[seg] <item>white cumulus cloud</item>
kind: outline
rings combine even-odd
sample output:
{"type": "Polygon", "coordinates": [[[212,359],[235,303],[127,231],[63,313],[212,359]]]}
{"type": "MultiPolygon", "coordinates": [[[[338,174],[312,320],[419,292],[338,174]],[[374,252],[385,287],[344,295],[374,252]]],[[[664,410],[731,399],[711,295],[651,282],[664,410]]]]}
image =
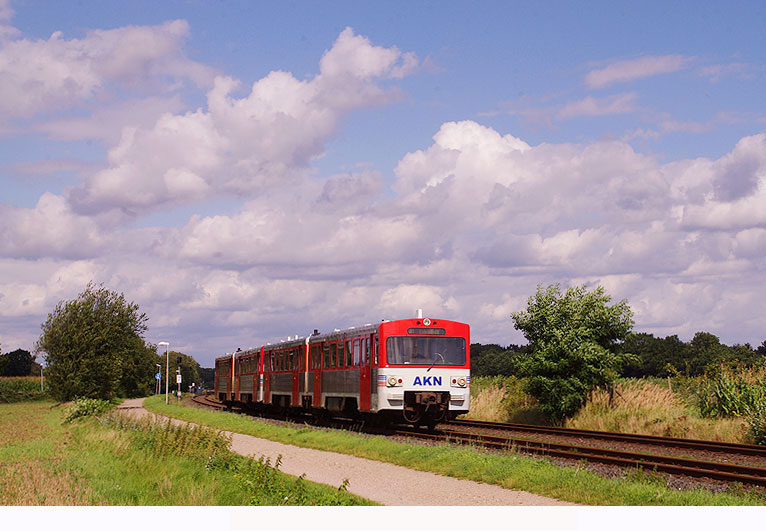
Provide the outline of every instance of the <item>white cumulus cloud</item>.
{"type": "Polygon", "coordinates": [[[401,53],[398,49],[374,46],[347,27],[320,60],[320,73],[308,81],[300,81],[287,72],[275,71],[253,84],[249,94],[241,98],[233,95],[240,85],[238,80],[219,76],[207,96],[208,108],[179,115],[166,113],[150,128],[133,127],[124,130],[120,142],[109,151],[109,167],[90,176],[83,186],[72,191],[71,200],[78,210],[88,212],[119,208],[130,214],[145,212],[164,203],[185,203],[215,194],[232,194],[253,195],[301,178],[310,161],[322,154],[326,143],[336,131],[340,120],[352,109],[390,102],[397,94],[377,83],[382,80],[399,77],[411,71],[415,65],[414,55],[401,53]]]}

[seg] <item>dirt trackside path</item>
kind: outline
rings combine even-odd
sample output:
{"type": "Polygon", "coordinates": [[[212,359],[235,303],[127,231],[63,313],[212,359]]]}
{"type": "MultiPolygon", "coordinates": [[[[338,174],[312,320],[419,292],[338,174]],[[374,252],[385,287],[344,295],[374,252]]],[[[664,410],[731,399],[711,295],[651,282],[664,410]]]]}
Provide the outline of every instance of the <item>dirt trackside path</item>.
{"type": "MultiPolygon", "coordinates": [[[[281,471],[294,476],[305,474],[306,479],[336,487],[348,479],[348,491],[363,497],[387,505],[446,506],[463,505],[493,505],[497,506],[512,505],[575,505],[570,503],[521,491],[508,490],[498,486],[457,479],[426,472],[418,471],[395,465],[337,453],[297,447],[232,432],[232,450],[242,455],[259,457],[264,455],[274,463],[280,454],[282,458],[281,471]]],[[[131,399],[124,402],[118,409],[127,409],[138,415],[152,415],[141,407],[143,399],[131,399]]]]}

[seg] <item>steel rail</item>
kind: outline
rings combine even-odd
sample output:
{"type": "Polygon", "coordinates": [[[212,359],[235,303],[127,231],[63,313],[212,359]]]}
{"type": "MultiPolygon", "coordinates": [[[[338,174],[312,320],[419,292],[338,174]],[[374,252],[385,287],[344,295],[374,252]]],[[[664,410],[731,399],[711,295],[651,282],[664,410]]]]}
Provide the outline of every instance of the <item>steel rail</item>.
{"type": "Polygon", "coordinates": [[[192,397],[192,401],[201,405],[219,409],[225,409],[226,405],[221,403],[217,401],[210,400],[206,395],[196,395],[192,397]]]}
{"type": "Polygon", "coordinates": [[[637,467],[648,470],[748,484],[766,486],[766,469],[682,458],[573,445],[457,432],[428,433],[415,430],[400,429],[394,430],[393,434],[430,440],[462,444],[479,444],[487,448],[503,450],[515,450],[544,455],[616,465],[623,467],[637,467]]]}
{"type": "MultiPolygon", "coordinates": [[[[538,441],[482,434],[469,433],[452,430],[444,430],[440,432],[426,432],[413,428],[386,429],[380,428],[366,428],[365,432],[386,435],[397,435],[428,440],[468,445],[477,444],[491,449],[524,452],[563,458],[621,466],[695,477],[762,486],[766,486],[766,469],[762,468],[643,453],[636,453],[618,450],[567,444],[558,442],[538,441]]],[[[227,406],[219,402],[201,395],[193,397],[193,401],[206,406],[223,409],[227,406]]],[[[484,422],[463,421],[448,423],[481,427],[486,424],[496,428],[498,423],[484,422]]],[[[662,440],[667,438],[656,437],[655,439],[662,440]]],[[[589,432],[609,434],[609,432],[589,432]]]]}
{"type": "Polygon", "coordinates": [[[453,426],[487,428],[508,431],[517,431],[575,437],[581,437],[644,444],[667,447],[683,448],[744,455],[766,457],[766,447],[754,445],[668,437],[588,430],[508,423],[498,423],[486,421],[466,420],[453,420],[446,424],[453,426]]]}

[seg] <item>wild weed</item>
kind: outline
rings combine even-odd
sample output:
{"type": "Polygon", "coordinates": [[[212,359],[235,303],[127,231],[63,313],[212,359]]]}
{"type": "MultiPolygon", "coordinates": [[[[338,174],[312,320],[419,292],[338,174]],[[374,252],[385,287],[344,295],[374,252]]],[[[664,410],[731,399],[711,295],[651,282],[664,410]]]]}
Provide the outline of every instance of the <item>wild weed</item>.
{"type": "Polygon", "coordinates": [[[494,376],[490,377],[477,377],[471,381],[471,408],[466,418],[500,422],[523,422],[537,424],[544,424],[545,420],[538,408],[537,401],[523,390],[523,380],[514,376],[494,376]]]}
{"type": "Polygon", "coordinates": [[[210,459],[206,467],[210,470],[223,470],[233,474],[244,490],[250,493],[249,505],[353,505],[353,498],[347,494],[348,480],[344,480],[336,491],[325,491],[321,494],[314,489],[310,489],[305,479],[305,473],[296,478],[284,474],[279,471],[282,461],[282,455],[278,456],[273,466],[269,458],[262,456],[256,460],[254,457],[246,458],[232,454],[229,458],[210,459]]]}
{"type": "Polygon", "coordinates": [[[114,407],[114,404],[108,401],[88,398],[77,398],[67,408],[64,423],[69,423],[77,418],[91,416],[98,416],[114,407]]]}
{"type": "Polygon", "coordinates": [[[743,419],[711,419],[701,418],[696,408],[690,405],[681,397],[660,382],[656,383],[642,379],[626,379],[618,382],[615,386],[615,391],[612,397],[605,391],[597,391],[592,394],[585,407],[572,418],[567,420],[565,426],[573,428],[701,439],[736,442],[742,442],[746,427],[743,419]]]}
{"type": "Polygon", "coordinates": [[[231,441],[231,437],[219,430],[197,425],[175,425],[170,421],[162,422],[149,419],[135,419],[119,414],[112,414],[102,418],[101,423],[112,428],[128,432],[131,437],[132,446],[137,449],[142,450],[155,457],[174,456],[203,458],[207,459],[228,454],[231,441]]]}

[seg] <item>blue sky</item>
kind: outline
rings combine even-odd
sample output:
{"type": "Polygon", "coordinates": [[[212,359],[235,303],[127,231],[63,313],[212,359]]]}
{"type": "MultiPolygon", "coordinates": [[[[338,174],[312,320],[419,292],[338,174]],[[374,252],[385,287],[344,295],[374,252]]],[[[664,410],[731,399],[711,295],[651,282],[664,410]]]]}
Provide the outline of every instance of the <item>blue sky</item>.
{"type": "Polygon", "coordinates": [[[635,313],[636,329],[689,340],[700,329],[717,334],[727,343],[762,343],[766,291],[766,99],[762,95],[766,70],[765,4],[754,2],[544,2],[19,2],[0,0],[0,343],[4,351],[32,347],[42,322],[59,300],[76,297],[90,280],[124,293],[150,315],[149,341],[165,340],[207,365],[221,352],[307,332],[413,315],[415,310],[471,323],[475,342],[522,342],[509,316],[523,307],[537,284],[601,284],[616,300],[627,299],[635,313]]]}

